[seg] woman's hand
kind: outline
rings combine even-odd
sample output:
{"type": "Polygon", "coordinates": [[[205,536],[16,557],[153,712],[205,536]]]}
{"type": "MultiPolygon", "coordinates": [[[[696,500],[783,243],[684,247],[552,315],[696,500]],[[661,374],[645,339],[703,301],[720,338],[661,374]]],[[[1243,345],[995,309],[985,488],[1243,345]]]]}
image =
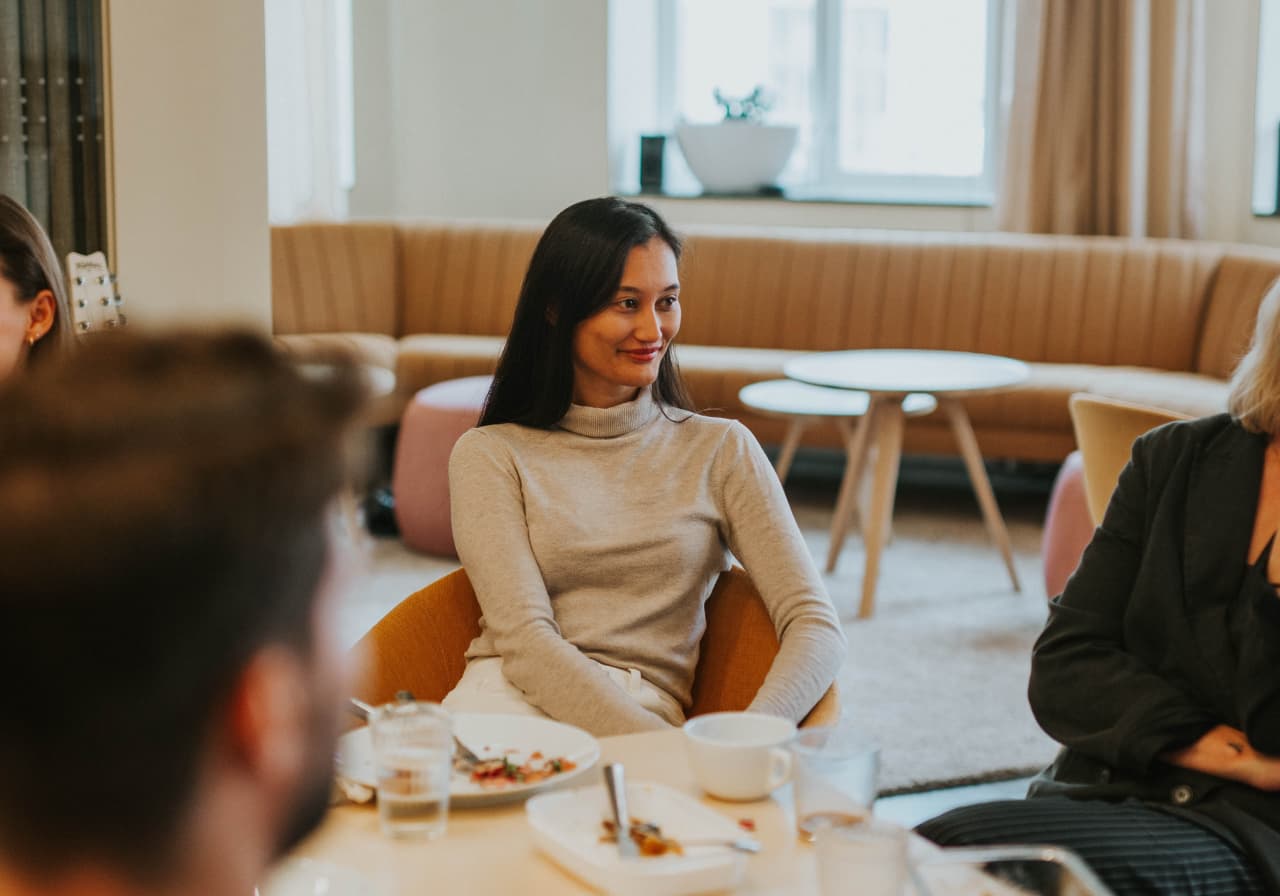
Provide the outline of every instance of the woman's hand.
{"type": "Polygon", "coordinates": [[[1190,746],[1163,756],[1164,761],[1177,766],[1240,782],[1264,791],[1280,791],[1280,758],[1263,754],[1254,749],[1243,732],[1227,725],[1218,725],[1211,729],[1190,746]]]}

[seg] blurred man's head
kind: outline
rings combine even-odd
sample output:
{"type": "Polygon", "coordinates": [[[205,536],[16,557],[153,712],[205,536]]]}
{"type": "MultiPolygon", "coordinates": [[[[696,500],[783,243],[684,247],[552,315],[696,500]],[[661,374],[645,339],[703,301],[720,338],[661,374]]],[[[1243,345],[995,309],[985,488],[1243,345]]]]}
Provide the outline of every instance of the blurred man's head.
{"type": "Polygon", "coordinates": [[[352,368],[338,363],[304,376],[259,337],[247,334],[149,336],[119,333],[92,340],[80,353],[0,386],[0,675],[7,696],[0,731],[0,868],[36,884],[96,869],[140,886],[168,886],[207,865],[230,880],[249,875],[315,825],[326,804],[342,674],[332,621],[335,554],[330,536],[332,504],[348,471],[345,447],[364,392],[352,368]]]}

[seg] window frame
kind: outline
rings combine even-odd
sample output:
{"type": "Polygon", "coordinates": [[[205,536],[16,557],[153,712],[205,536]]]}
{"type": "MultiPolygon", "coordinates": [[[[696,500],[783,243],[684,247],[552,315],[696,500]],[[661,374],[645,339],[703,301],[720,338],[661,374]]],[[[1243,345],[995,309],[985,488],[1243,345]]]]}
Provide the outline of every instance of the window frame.
{"type": "MultiPolygon", "coordinates": [[[[787,199],[829,199],[915,205],[993,205],[997,187],[997,173],[1003,126],[1006,13],[1007,0],[987,0],[987,48],[985,66],[987,89],[984,113],[983,173],[975,176],[858,174],[840,170],[837,162],[839,133],[837,110],[841,56],[841,0],[814,0],[814,65],[811,107],[814,125],[812,169],[814,176],[802,182],[782,184],[787,199]]],[[[659,118],[673,128],[678,115],[677,102],[678,80],[676,0],[657,0],[658,41],[657,58],[657,97],[659,118]]]]}

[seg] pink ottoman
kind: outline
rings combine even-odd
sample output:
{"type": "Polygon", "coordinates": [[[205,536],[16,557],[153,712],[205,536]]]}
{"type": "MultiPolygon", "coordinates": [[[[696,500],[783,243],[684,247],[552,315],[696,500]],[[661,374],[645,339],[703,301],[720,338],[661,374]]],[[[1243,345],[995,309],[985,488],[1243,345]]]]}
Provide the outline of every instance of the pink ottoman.
{"type": "Polygon", "coordinates": [[[434,555],[457,556],[451,528],[448,480],[448,462],[453,446],[463,433],[476,425],[492,380],[492,376],[475,376],[441,382],[420,390],[408,405],[401,420],[393,465],[392,482],[395,515],[403,543],[417,550],[434,555]]]}
{"type": "Polygon", "coordinates": [[[1046,595],[1051,599],[1062,592],[1070,575],[1075,571],[1085,548],[1091,539],[1095,528],[1088,508],[1083,475],[1083,464],[1080,452],[1075,450],[1066,458],[1054,483],[1047,512],[1042,539],[1042,560],[1046,595]]]}

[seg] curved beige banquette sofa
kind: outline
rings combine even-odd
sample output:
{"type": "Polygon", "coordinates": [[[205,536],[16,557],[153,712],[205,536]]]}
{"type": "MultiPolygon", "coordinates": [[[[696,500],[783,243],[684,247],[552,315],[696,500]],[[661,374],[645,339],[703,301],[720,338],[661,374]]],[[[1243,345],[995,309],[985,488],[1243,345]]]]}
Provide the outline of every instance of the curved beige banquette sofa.
{"type": "MultiPolygon", "coordinates": [[[[801,352],[862,348],[919,348],[990,352],[1029,362],[1031,381],[1011,391],[966,400],[985,457],[1058,462],[1075,447],[1066,399],[1080,390],[1200,415],[1224,409],[1227,377],[1248,339],[1259,300],[1280,272],[1280,250],[1232,244],[1124,238],[815,229],[682,228],[687,246],[682,265],[683,327],[677,342],[677,358],[700,408],[742,418],[764,443],[780,441],[783,424],[747,414],[736,397],[747,383],[781,376],[783,362],[801,352]]],[[[368,362],[395,370],[397,387],[378,409],[380,420],[392,421],[416,390],[445,379],[491,372],[508,328],[523,273],[543,225],[510,222],[386,221],[282,226],[272,229],[273,326],[283,342],[302,357],[336,342],[368,362]]],[[[907,422],[904,451],[925,454],[959,453],[944,416],[933,414],[907,422]]],[[[837,444],[835,429],[812,439],[837,444]]]]}

